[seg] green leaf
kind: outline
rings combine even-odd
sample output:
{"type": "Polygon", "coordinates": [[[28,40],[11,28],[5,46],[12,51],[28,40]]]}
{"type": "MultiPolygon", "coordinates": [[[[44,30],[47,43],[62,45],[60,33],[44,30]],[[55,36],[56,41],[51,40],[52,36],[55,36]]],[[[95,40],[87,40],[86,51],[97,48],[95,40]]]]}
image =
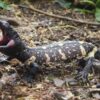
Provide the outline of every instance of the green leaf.
{"type": "Polygon", "coordinates": [[[92,1],[94,0],[81,0],[80,3],[86,5],[94,7],[97,5],[92,1]]]}
{"type": "Polygon", "coordinates": [[[5,10],[10,10],[10,6],[6,3],[2,1],[0,1],[0,8],[7,9],[5,10]]]}
{"type": "Polygon", "coordinates": [[[97,0],[96,5],[97,8],[100,8],[100,0],[97,0]]]}
{"type": "Polygon", "coordinates": [[[96,10],[95,14],[96,20],[100,22],[100,8],[96,8],[96,10]]]}
{"type": "Polygon", "coordinates": [[[83,9],[79,8],[75,8],[75,11],[85,14],[87,13],[94,14],[95,10],[94,12],[94,8],[93,10],[83,9]]]}
{"type": "Polygon", "coordinates": [[[64,0],[55,0],[55,2],[57,2],[61,7],[66,8],[70,8],[70,7],[72,3],[71,2],[67,2],[64,0]]]}

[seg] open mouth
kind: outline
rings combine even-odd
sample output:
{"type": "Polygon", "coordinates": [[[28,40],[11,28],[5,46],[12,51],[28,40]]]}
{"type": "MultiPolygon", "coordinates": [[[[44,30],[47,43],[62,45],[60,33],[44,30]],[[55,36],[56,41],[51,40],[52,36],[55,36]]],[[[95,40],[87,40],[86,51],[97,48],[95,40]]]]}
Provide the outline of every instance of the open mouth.
{"type": "Polygon", "coordinates": [[[3,34],[1,29],[0,31],[0,41],[4,40],[3,39],[3,34]]]}
{"type": "Polygon", "coordinates": [[[5,34],[4,34],[2,30],[0,30],[0,46],[5,45],[9,42],[9,40],[5,34]]]}
{"type": "Polygon", "coordinates": [[[3,48],[9,48],[14,46],[15,44],[15,43],[10,34],[13,32],[8,30],[10,29],[10,27],[9,23],[5,21],[0,21],[0,44],[1,48],[5,49],[3,48]]]}

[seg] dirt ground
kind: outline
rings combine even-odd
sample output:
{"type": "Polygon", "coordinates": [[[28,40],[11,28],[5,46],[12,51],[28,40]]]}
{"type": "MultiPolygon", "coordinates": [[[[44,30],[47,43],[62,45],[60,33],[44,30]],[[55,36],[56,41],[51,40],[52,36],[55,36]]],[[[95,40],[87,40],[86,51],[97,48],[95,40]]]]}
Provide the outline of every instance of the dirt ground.
{"type": "MultiPolygon", "coordinates": [[[[2,83],[0,86],[0,99],[3,100],[98,100],[100,99],[97,95],[91,94],[90,90],[98,84],[99,82],[98,74],[90,74],[89,77],[90,84],[84,84],[81,82],[69,82],[69,80],[74,80],[77,71],[77,67],[79,67],[78,62],[77,60],[71,61],[72,62],[51,63],[47,65],[40,66],[42,69],[42,73],[35,78],[31,84],[27,82],[23,76],[24,76],[27,70],[19,65],[19,62],[15,60],[12,60],[10,64],[1,64],[0,67],[0,74],[1,80],[5,80],[6,83],[2,86],[2,83]]],[[[12,8],[10,11],[2,10],[0,12],[2,16],[14,19],[19,25],[15,27],[16,26],[13,26],[15,30],[19,33],[20,37],[22,38],[26,45],[30,47],[34,47],[39,45],[48,44],[52,43],[56,41],[75,40],[81,40],[93,43],[94,44],[98,47],[100,48],[100,26],[96,25],[84,24],[72,21],[64,20],[55,17],[51,17],[41,13],[33,11],[27,8],[13,4],[12,3],[12,8]]],[[[54,14],[57,16],[59,15],[72,18],[73,19],[82,20],[87,22],[91,22],[95,21],[94,16],[89,14],[82,14],[73,10],[69,9],[64,9],[50,0],[51,1],[44,0],[34,1],[33,3],[34,7],[50,14],[54,14]]]]}

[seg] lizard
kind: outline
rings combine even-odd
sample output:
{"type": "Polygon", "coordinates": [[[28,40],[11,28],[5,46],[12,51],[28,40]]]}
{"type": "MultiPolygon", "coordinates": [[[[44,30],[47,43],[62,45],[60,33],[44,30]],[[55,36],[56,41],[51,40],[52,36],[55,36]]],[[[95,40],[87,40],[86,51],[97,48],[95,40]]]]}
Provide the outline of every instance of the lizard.
{"type": "Polygon", "coordinates": [[[12,27],[7,21],[0,20],[0,28],[2,32],[2,36],[0,40],[0,52],[6,55],[11,58],[15,58],[17,59],[28,66],[30,66],[32,67],[32,71],[33,75],[37,74],[37,73],[39,69],[39,65],[43,64],[44,63],[54,62],[61,61],[66,61],[70,59],[70,60],[75,59],[86,59],[86,64],[84,68],[79,74],[77,77],[79,79],[83,79],[81,80],[87,81],[88,75],[88,74],[93,66],[100,66],[99,59],[100,61],[100,51],[94,44],[83,41],[73,40],[64,41],[56,42],[54,43],[41,46],[37,46],[33,48],[30,48],[26,46],[22,40],[19,35],[12,27]],[[99,64],[96,63],[98,62],[99,64]]]}

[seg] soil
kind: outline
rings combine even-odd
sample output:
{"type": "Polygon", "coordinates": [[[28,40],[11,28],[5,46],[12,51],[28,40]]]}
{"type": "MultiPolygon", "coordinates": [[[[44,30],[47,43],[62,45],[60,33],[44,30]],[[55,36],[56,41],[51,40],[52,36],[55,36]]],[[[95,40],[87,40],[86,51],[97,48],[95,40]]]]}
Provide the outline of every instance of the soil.
{"type": "MultiPolygon", "coordinates": [[[[76,60],[70,61],[72,62],[51,63],[47,65],[44,65],[40,66],[42,70],[42,73],[37,76],[36,77],[31,83],[27,82],[27,81],[24,76],[28,70],[19,65],[19,61],[15,60],[10,61],[10,64],[1,64],[0,67],[0,75],[1,79],[6,81],[6,83],[6,84],[0,86],[0,99],[3,100],[91,100],[96,100],[96,99],[86,94],[89,92],[89,89],[95,87],[99,82],[98,74],[90,74],[89,76],[89,80],[91,84],[84,84],[80,81],[77,85],[64,84],[60,87],[55,84],[53,80],[56,78],[63,80],[66,78],[70,79],[75,77],[77,70],[76,70],[78,66],[79,69],[78,61],[76,60]],[[69,99],[57,99],[54,93],[60,92],[60,93],[64,92],[68,92],[68,91],[74,95],[69,99]],[[18,75],[12,79],[8,79],[12,81],[10,82],[7,81],[8,80],[2,79],[6,76],[2,76],[6,73],[8,77],[9,76],[13,74],[11,73],[18,75]]],[[[92,43],[98,47],[99,49],[100,47],[100,26],[84,24],[75,22],[73,21],[64,20],[57,18],[52,17],[36,12],[24,7],[19,7],[19,4],[12,4],[11,6],[11,10],[7,11],[8,10],[0,10],[1,15],[5,16],[4,18],[6,17],[14,19],[19,25],[15,27],[16,26],[12,26],[19,34],[27,46],[32,47],[32,48],[39,45],[49,44],[55,42],[55,41],[76,40],[81,40],[86,41],[92,43]]],[[[95,19],[93,15],[89,14],[83,14],[79,12],[73,11],[75,10],[61,8],[58,4],[56,4],[51,0],[40,0],[32,2],[32,5],[36,8],[49,13],[63,16],[72,18],[73,19],[81,20],[89,22],[95,22],[95,19]]]]}

